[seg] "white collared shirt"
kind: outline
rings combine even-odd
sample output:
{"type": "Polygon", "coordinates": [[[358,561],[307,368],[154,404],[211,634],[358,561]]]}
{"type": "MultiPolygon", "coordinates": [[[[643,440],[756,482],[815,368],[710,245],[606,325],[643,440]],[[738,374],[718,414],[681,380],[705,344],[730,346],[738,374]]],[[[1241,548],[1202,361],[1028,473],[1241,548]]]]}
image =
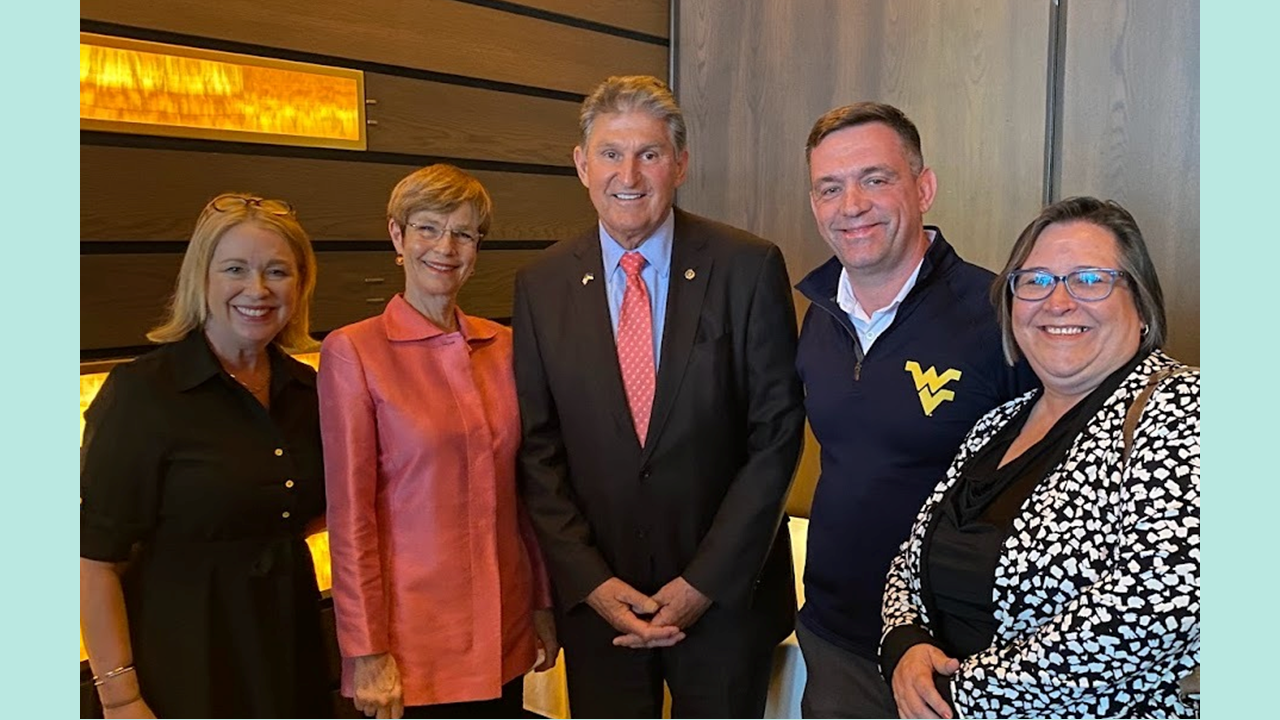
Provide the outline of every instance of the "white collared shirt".
{"type": "MultiPolygon", "coordinates": [[[[846,312],[857,333],[863,353],[868,352],[875,340],[890,327],[902,302],[916,283],[923,261],[922,257],[893,300],[885,307],[877,310],[868,315],[857,299],[853,291],[847,270],[842,268],[838,284],[836,301],[840,308],[846,312]]],[[[927,230],[928,240],[932,243],[935,231],[927,230]]]]}

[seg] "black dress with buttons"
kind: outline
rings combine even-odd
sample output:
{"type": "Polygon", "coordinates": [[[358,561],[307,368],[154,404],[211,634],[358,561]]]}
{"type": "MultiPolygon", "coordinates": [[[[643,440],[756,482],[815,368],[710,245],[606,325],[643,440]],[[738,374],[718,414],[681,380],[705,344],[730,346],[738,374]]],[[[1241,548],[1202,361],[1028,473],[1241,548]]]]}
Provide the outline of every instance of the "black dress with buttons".
{"type": "Polygon", "coordinates": [[[271,347],[270,410],[222,370],[201,332],[197,332],[114,369],[86,413],[81,480],[81,558],[110,562],[131,561],[122,579],[134,659],[144,698],[158,717],[321,717],[331,714],[314,570],[302,533],[306,524],[324,513],[323,471],[314,370],[271,347]]]}

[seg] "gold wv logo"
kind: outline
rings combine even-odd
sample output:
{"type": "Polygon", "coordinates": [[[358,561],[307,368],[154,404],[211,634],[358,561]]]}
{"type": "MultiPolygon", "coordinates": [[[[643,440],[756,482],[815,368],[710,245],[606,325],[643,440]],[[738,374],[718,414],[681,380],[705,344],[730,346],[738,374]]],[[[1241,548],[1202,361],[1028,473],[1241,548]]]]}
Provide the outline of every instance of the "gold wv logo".
{"type": "Polygon", "coordinates": [[[930,366],[927,371],[922,371],[919,363],[915,361],[907,361],[904,369],[910,372],[919,396],[922,408],[926,416],[931,416],[933,411],[944,401],[954,400],[954,392],[943,388],[947,383],[961,378],[961,371],[954,369],[948,369],[939,376],[936,371],[934,366],[930,366]]]}

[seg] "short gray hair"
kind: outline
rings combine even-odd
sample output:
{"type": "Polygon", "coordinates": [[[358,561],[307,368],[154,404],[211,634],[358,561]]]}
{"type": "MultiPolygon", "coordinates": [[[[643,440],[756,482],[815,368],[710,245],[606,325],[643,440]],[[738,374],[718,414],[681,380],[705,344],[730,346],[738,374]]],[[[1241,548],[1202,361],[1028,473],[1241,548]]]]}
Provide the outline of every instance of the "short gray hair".
{"type": "Polygon", "coordinates": [[[646,75],[632,76],[611,76],[597,86],[583,102],[580,114],[581,146],[586,148],[595,121],[601,114],[620,114],[630,112],[644,112],[666,124],[670,140],[677,153],[686,150],[687,130],[682,112],[669,86],[658,78],[646,75]]]}

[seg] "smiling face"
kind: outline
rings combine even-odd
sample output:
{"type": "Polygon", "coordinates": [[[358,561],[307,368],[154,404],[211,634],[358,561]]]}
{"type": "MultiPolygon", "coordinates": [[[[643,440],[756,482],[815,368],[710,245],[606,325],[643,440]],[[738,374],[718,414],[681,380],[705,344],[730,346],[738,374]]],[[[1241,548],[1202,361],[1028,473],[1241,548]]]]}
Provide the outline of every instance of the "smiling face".
{"type": "Polygon", "coordinates": [[[687,151],[676,152],[665,123],[647,112],[604,113],[595,119],[586,146],[574,147],[574,160],[580,180],[586,186],[604,229],[623,247],[633,249],[655,232],[666,218],[673,204],[675,191],[685,180],[688,156],[687,151]]]}
{"type": "Polygon", "coordinates": [[[208,272],[206,295],[208,310],[205,332],[213,346],[224,354],[262,351],[289,322],[299,301],[299,274],[297,258],[286,240],[276,232],[250,222],[232,226],[219,238],[208,272]]]}
{"type": "Polygon", "coordinates": [[[405,296],[414,307],[436,306],[441,303],[453,305],[460,289],[473,272],[476,260],[478,242],[469,243],[460,239],[464,234],[476,239],[480,236],[475,210],[471,205],[465,203],[449,213],[421,210],[410,214],[403,229],[393,220],[389,221],[389,231],[397,252],[403,255],[406,284],[405,296]],[[430,239],[429,235],[435,233],[425,228],[433,228],[441,233],[437,239],[430,239]]]}
{"type": "MultiPolygon", "coordinates": [[[[1015,340],[1048,392],[1072,398],[1082,397],[1100,385],[1105,378],[1133,357],[1140,343],[1142,324],[1128,280],[1119,278],[1107,299],[1084,303],[1071,296],[1060,281],[1048,298],[1038,301],[1012,300],[1012,327],[1015,340]]],[[[1108,229],[1089,222],[1053,223],[1044,229],[1026,260],[1019,269],[1040,269],[1059,276],[1083,268],[1120,268],[1120,261],[1116,239],[1108,229]]]]}
{"type": "Polygon", "coordinates": [[[932,204],[936,190],[936,178],[930,169],[924,168],[917,177],[912,174],[909,157],[898,134],[885,123],[872,122],[842,129],[829,134],[812,150],[810,157],[811,205],[819,231],[854,281],[890,277],[910,273],[927,247],[922,217],[932,204]]]}

